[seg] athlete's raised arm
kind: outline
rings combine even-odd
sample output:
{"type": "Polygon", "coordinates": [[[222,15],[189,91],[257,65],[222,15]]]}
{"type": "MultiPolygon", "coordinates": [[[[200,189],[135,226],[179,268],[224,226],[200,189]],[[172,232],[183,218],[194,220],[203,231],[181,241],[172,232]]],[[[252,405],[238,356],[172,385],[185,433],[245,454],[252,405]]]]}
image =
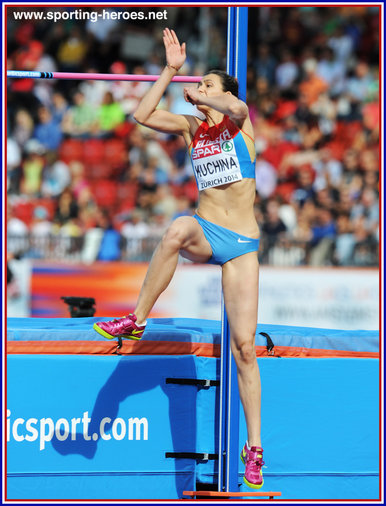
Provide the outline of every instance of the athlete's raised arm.
{"type": "Polygon", "coordinates": [[[174,31],[167,28],[163,31],[163,40],[165,48],[167,64],[161,73],[159,78],[144,96],[134,114],[134,119],[139,123],[159,131],[170,133],[182,134],[189,131],[189,122],[185,116],[174,114],[170,112],[156,109],[167,87],[184,63],[186,58],[186,48],[185,43],[180,44],[174,31]]]}

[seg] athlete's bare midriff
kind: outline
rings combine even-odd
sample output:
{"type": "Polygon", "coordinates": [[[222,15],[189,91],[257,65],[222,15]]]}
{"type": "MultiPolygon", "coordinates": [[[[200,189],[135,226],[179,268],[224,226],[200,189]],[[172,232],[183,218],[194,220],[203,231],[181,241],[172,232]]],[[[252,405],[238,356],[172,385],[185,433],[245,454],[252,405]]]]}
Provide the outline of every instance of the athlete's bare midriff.
{"type": "MultiPolygon", "coordinates": [[[[260,238],[260,231],[254,213],[254,203],[256,191],[255,180],[250,178],[245,179],[231,183],[206,189],[199,192],[199,198],[197,210],[197,214],[201,217],[211,222],[251,238],[260,238]]],[[[193,116],[186,116],[190,125],[190,131],[183,135],[187,146],[189,146],[198,128],[202,121],[193,116]]]]}
{"type": "Polygon", "coordinates": [[[200,191],[197,213],[200,217],[216,224],[251,238],[259,238],[260,234],[259,228],[256,221],[254,211],[255,187],[255,183],[254,179],[244,179],[240,181],[200,191]]]}

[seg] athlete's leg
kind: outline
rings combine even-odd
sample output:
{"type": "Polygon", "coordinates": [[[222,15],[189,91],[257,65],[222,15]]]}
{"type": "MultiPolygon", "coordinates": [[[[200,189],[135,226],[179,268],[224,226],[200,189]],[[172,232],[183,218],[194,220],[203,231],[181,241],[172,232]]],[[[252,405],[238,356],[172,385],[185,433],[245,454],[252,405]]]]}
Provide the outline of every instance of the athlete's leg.
{"type": "Polygon", "coordinates": [[[211,257],[212,253],[211,247],[206,239],[201,227],[195,218],[191,217],[180,217],[173,222],[164,235],[160,243],[154,253],[147,272],[137,303],[135,313],[139,325],[146,319],[153,306],[160,295],[168,286],[172,278],[177,266],[179,252],[183,256],[193,261],[200,262],[206,262],[211,257]]]}
{"type": "Polygon", "coordinates": [[[261,387],[259,370],[256,358],[255,347],[255,336],[257,321],[258,297],[258,286],[259,266],[256,252],[252,252],[226,262],[222,267],[222,280],[224,300],[230,328],[231,338],[231,348],[237,367],[239,391],[246,421],[249,445],[261,447],[261,387]]]}

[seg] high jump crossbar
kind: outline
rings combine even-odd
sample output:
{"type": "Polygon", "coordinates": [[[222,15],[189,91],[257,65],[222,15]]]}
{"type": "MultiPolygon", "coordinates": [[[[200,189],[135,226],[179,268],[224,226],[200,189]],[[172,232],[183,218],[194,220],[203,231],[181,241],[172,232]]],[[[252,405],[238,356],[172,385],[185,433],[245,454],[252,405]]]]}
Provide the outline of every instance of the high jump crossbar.
{"type": "MultiPolygon", "coordinates": [[[[156,75],[120,74],[88,73],[58,72],[23,71],[17,70],[7,70],[7,77],[12,78],[22,78],[45,79],[60,79],[83,80],[97,80],[116,81],[151,82],[155,81],[160,77],[156,75]]],[[[200,82],[202,78],[199,76],[176,76],[172,78],[172,82],[191,83],[196,83],[200,82]]]]}

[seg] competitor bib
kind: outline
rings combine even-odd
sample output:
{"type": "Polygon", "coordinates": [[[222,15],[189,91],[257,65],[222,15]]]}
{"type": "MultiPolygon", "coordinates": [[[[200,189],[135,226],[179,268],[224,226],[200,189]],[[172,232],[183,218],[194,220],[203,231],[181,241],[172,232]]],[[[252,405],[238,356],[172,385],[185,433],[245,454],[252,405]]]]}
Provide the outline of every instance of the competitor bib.
{"type": "Polygon", "coordinates": [[[199,190],[204,190],[208,188],[222,185],[243,179],[239,161],[236,153],[235,140],[226,127],[222,132],[217,135],[215,139],[211,138],[209,134],[204,132],[198,134],[195,140],[191,157],[194,172],[199,190]]]}

